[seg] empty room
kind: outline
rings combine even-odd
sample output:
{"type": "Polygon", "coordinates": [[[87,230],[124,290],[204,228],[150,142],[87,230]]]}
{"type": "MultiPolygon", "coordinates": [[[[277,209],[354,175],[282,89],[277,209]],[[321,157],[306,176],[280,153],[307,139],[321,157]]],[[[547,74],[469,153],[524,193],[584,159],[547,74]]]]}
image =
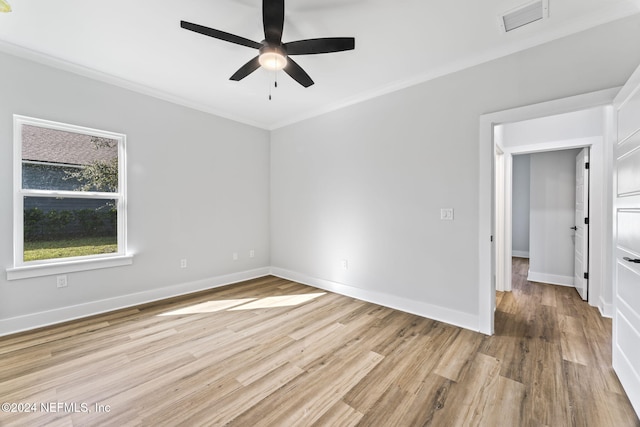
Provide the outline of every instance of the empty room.
{"type": "Polygon", "coordinates": [[[0,266],[0,426],[179,425],[226,426],[640,426],[640,89],[640,3],[630,0],[600,2],[493,0],[482,2],[259,0],[105,2],[0,0],[0,266]],[[530,219],[527,231],[519,232],[523,208],[530,219]]]}

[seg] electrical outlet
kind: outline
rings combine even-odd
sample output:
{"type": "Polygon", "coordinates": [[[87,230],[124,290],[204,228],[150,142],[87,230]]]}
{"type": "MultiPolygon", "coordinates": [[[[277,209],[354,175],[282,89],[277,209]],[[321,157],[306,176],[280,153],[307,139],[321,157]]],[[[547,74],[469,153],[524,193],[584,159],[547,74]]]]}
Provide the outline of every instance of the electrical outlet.
{"type": "Polygon", "coordinates": [[[180,267],[184,269],[185,268],[187,268],[187,259],[181,259],[180,262],[180,267]]]}
{"type": "Polygon", "coordinates": [[[347,270],[348,268],[348,260],[346,259],[342,259],[341,261],[341,265],[344,270],[347,270]]]}
{"type": "Polygon", "coordinates": [[[57,287],[60,288],[67,287],[67,276],[65,275],[60,275],[56,278],[57,283],[57,287]]]}
{"type": "Polygon", "coordinates": [[[454,218],[454,209],[452,208],[442,208],[441,210],[441,214],[440,219],[443,220],[453,220],[454,218]]]}
{"type": "Polygon", "coordinates": [[[255,249],[254,251],[253,249],[249,251],[249,258],[254,258],[255,256],[255,249]]]}
{"type": "Polygon", "coordinates": [[[237,261],[238,259],[238,253],[236,252],[235,251],[232,255],[233,261],[237,261]]]}

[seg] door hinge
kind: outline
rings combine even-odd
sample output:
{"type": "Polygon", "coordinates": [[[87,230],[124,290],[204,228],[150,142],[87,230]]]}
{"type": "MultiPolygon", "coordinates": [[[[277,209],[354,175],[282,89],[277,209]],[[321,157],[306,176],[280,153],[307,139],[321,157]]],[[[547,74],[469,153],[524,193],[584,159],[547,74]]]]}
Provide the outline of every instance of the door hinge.
{"type": "Polygon", "coordinates": [[[589,274],[588,272],[584,272],[584,279],[588,279],[587,280],[589,279],[589,274]]]}
{"type": "Polygon", "coordinates": [[[589,222],[589,218],[585,218],[584,220],[584,224],[587,224],[588,226],[589,222]]]}
{"type": "Polygon", "coordinates": [[[490,241],[493,242],[493,235],[490,236],[490,241]]]}
{"type": "Polygon", "coordinates": [[[590,164],[589,162],[585,162],[585,169],[590,169],[590,164]]]}

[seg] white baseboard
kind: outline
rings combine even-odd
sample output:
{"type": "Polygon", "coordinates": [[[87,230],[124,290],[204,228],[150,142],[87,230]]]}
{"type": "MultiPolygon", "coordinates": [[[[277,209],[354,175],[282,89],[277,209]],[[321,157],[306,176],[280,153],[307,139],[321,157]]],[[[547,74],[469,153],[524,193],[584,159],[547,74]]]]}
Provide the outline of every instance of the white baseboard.
{"type": "Polygon", "coordinates": [[[600,312],[603,317],[612,318],[613,316],[613,306],[611,303],[607,303],[603,300],[602,296],[600,296],[599,301],[598,308],[600,312]]]}
{"type": "Polygon", "coordinates": [[[7,335],[46,326],[138,305],[173,297],[223,286],[269,275],[270,271],[269,266],[257,269],[224,275],[196,281],[179,284],[132,294],[124,295],[77,305],[0,320],[0,336],[7,335]]]}
{"type": "Polygon", "coordinates": [[[529,253],[528,251],[524,251],[512,250],[512,256],[514,257],[525,258],[529,258],[529,253]]]}
{"type": "Polygon", "coordinates": [[[530,281],[565,286],[574,287],[574,280],[573,276],[566,276],[534,272],[530,270],[529,271],[527,280],[530,281]]]}
{"type": "Polygon", "coordinates": [[[272,266],[271,271],[272,275],[304,284],[321,289],[394,309],[450,324],[474,331],[479,331],[479,317],[447,308],[384,293],[355,287],[335,282],[308,276],[304,274],[272,266]]]}

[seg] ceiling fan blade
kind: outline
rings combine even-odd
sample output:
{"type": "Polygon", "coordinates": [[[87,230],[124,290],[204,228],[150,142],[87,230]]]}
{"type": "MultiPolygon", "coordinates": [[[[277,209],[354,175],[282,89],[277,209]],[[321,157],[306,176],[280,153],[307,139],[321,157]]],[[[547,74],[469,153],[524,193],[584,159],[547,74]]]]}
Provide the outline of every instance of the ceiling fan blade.
{"type": "Polygon", "coordinates": [[[335,37],[333,38],[321,38],[301,40],[284,44],[288,55],[296,55],[317,54],[337,52],[349,50],[353,50],[355,46],[355,39],[352,37],[335,37]]]}
{"type": "Polygon", "coordinates": [[[287,58],[287,64],[284,69],[285,72],[300,84],[306,88],[314,84],[313,80],[310,77],[297,63],[290,58],[287,58]]]}
{"type": "Polygon", "coordinates": [[[185,29],[228,42],[258,49],[262,48],[262,44],[248,39],[225,32],[185,21],[181,21],[181,27],[185,29]]]}
{"type": "Polygon", "coordinates": [[[233,74],[229,79],[235,81],[239,81],[246,77],[260,67],[259,57],[257,56],[251,60],[244,65],[233,74]]]}
{"type": "Polygon", "coordinates": [[[284,0],[263,0],[263,24],[265,36],[265,40],[270,44],[280,45],[281,43],[284,21],[284,0]]]}

